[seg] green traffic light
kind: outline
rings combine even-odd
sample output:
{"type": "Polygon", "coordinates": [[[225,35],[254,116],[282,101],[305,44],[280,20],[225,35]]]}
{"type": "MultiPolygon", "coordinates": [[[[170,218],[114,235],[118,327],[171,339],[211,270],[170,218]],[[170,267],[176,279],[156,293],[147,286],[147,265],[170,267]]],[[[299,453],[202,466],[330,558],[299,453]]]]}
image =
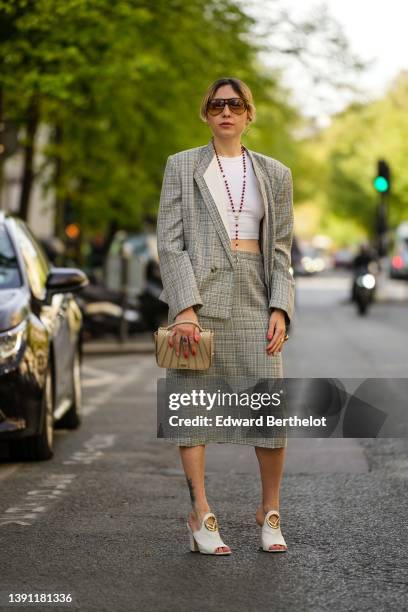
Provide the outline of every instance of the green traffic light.
{"type": "Polygon", "coordinates": [[[381,193],[383,193],[387,192],[389,186],[389,182],[383,177],[381,176],[377,176],[374,180],[374,186],[377,191],[381,193]]]}

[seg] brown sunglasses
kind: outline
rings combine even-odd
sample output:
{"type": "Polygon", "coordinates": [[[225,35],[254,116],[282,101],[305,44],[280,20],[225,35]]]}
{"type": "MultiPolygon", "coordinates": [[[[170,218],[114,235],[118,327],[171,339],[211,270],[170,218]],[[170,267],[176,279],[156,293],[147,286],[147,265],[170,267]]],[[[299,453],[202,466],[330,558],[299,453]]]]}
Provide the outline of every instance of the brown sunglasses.
{"type": "Polygon", "coordinates": [[[247,108],[247,104],[243,99],[238,97],[225,99],[219,98],[215,98],[209,101],[207,106],[207,110],[210,115],[215,116],[221,113],[227,104],[232,112],[239,115],[244,113],[247,108]]]}

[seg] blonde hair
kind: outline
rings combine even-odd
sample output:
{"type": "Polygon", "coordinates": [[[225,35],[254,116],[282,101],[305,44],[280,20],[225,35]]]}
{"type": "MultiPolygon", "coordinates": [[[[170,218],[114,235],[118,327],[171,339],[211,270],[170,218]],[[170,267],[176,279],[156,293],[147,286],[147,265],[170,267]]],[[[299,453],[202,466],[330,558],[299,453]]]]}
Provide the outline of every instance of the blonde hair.
{"type": "Polygon", "coordinates": [[[219,88],[225,85],[230,85],[238,96],[246,103],[250,122],[256,121],[256,111],[251,90],[244,82],[237,78],[229,77],[224,78],[221,78],[213,82],[208,88],[202,100],[200,110],[200,117],[205,123],[207,116],[207,109],[209,101],[213,98],[219,88]]]}

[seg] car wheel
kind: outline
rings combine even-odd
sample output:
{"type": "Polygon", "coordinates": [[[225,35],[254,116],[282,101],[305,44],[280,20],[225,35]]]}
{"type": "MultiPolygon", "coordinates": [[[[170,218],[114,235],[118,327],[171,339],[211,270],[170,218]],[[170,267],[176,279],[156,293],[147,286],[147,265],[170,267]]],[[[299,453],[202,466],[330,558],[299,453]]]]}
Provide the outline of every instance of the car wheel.
{"type": "Polygon", "coordinates": [[[72,379],[73,381],[72,388],[72,403],[69,409],[58,422],[58,428],[70,429],[74,429],[78,428],[81,422],[81,416],[80,416],[82,404],[82,393],[81,370],[81,357],[79,348],[76,349],[73,361],[72,379]]]}
{"type": "Polygon", "coordinates": [[[18,460],[26,460],[31,461],[52,459],[53,453],[54,431],[54,395],[52,371],[51,365],[49,365],[46,373],[42,404],[41,427],[41,432],[37,435],[19,440],[13,441],[10,448],[10,453],[12,458],[18,460]]]}

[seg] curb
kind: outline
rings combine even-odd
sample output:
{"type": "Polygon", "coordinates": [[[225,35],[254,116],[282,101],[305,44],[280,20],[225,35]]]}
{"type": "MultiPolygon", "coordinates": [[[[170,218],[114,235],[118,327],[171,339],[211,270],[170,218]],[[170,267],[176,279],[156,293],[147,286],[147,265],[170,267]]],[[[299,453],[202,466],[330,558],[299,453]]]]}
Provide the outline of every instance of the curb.
{"type": "Polygon", "coordinates": [[[402,286],[389,286],[380,286],[376,295],[376,300],[380,303],[408,303],[408,284],[406,287],[402,286]]]}

